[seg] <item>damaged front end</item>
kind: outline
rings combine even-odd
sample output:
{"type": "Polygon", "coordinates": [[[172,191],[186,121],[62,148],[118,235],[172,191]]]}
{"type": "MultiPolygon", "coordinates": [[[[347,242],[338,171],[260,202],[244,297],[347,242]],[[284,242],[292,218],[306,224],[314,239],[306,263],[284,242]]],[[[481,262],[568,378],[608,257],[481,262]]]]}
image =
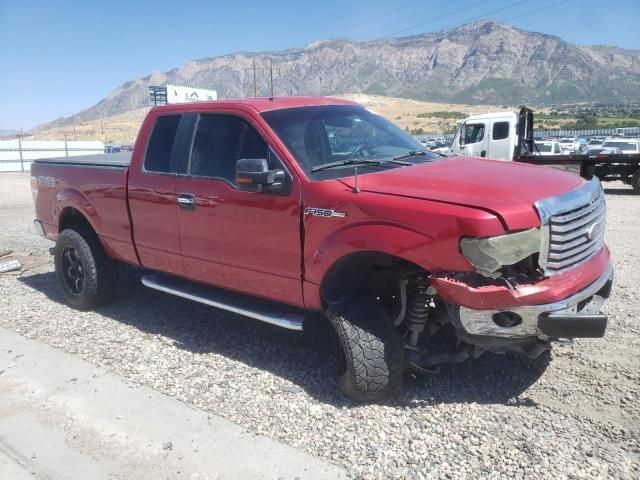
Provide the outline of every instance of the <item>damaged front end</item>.
{"type": "MultiPolygon", "coordinates": [[[[552,290],[556,296],[560,284],[568,282],[560,278],[539,280],[529,284],[520,284],[515,287],[506,285],[500,280],[490,280],[474,274],[441,274],[411,278],[406,285],[407,293],[401,297],[406,304],[403,322],[395,322],[405,329],[406,358],[410,367],[418,372],[431,373],[441,364],[461,362],[468,358],[476,358],[486,351],[495,353],[516,352],[534,359],[550,349],[551,343],[565,343],[570,339],[581,337],[603,337],[607,323],[607,315],[601,311],[604,302],[610,293],[613,280],[613,268],[606,254],[594,260],[595,266],[606,261],[604,271],[585,287],[563,298],[549,302],[542,302],[552,290]],[[423,333],[427,342],[443,332],[451,333],[455,343],[445,351],[418,344],[417,337],[423,333]],[[463,306],[464,298],[471,299],[468,306],[463,306]]],[[[586,272],[580,271],[575,278],[585,278],[586,272]]]]}
{"type": "Polygon", "coordinates": [[[537,264],[537,259],[541,246],[541,232],[539,228],[533,228],[528,230],[498,236],[482,238],[470,237],[463,237],[460,242],[460,248],[462,253],[480,275],[491,279],[504,278],[508,281],[510,271],[506,267],[522,264],[532,267],[537,264]]]}

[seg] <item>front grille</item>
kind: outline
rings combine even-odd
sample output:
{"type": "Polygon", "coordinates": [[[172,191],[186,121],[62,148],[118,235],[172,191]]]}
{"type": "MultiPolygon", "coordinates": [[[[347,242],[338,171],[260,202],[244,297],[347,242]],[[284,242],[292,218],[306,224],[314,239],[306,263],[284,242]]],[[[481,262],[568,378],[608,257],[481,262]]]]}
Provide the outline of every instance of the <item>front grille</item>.
{"type": "Polygon", "coordinates": [[[595,256],[604,247],[604,239],[606,212],[605,196],[598,180],[594,178],[591,182],[578,189],[563,195],[542,200],[536,203],[542,222],[542,245],[539,262],[544,273],[549,276],[564,272],[584,263],[595,256]]]}

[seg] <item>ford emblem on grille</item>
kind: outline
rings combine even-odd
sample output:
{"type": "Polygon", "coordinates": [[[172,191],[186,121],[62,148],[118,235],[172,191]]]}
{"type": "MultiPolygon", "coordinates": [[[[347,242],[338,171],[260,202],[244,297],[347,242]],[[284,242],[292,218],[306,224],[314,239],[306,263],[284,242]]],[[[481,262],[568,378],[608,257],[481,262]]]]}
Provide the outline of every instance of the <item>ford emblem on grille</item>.
{"type": "Polygon", "coordinates": [[[592,240],[594,239],[596,230],[598,226],[598,222],[594,222],[586,229],[586,233],[587,239],[592,240]]]}

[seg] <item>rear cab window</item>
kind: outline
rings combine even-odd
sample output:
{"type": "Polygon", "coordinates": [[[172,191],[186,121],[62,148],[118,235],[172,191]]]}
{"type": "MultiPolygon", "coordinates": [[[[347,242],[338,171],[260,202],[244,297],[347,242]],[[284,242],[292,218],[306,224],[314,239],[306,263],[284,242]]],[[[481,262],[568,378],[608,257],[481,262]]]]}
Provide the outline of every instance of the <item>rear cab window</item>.
{"type": "Polygon", "coordinates": [[[174,173],[178,169],[172,168],[171,160],[176,136],[182,115],[165,115],[157,118],[148,142],[144,159],[144,170],[148,172],[163,173],[174,173]]]}
{"type": "Polygon", "coordinates": [[[509,134],[509,122],[503,121],[505,122],[497,122],[493,124],[492,133],[492,140],[500,140],[508,138],[509,134]]]}

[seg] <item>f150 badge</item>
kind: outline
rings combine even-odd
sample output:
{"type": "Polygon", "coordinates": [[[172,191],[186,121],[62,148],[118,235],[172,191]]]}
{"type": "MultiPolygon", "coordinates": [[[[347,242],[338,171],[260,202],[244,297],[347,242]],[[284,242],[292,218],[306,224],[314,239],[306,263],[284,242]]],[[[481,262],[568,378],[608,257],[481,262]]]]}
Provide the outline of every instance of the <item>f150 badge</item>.
{"type": "Polygon", "coordinates": [[[304,211],[305,216],[309,215],[321,217],[339,217],[341,218],[346,217],[346,213],[338,211],[331,209],[327,209],[312,207],[306,207],[304,211]]]}

